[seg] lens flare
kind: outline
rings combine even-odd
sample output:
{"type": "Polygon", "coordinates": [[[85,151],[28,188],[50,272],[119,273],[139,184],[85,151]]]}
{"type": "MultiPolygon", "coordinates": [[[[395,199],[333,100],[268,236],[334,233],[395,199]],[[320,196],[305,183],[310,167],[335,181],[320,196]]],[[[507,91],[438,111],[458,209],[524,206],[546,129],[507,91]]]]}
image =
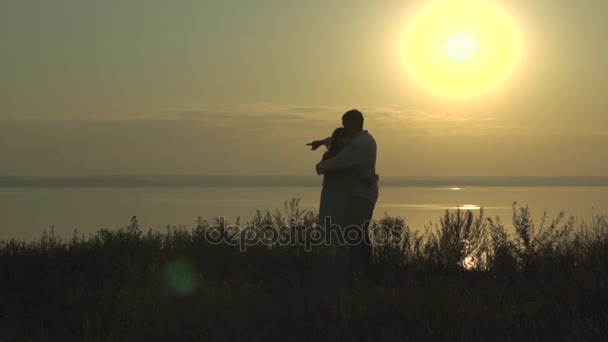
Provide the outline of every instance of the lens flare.
{"type": "Polygon", "coordinates": [[[174,294],[181,295],[186,295],[194,292],[198,284],[197,272],[192,265],[185,260],[179,259],[170,263],[165,270],[165,279],[169,288],[174,294]]]}

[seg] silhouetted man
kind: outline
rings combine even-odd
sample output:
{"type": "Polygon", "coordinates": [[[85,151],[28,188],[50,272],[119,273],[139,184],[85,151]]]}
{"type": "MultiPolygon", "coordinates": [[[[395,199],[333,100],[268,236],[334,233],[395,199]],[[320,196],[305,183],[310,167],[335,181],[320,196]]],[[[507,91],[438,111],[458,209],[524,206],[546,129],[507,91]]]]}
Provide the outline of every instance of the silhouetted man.
{"type": "MultiPolygon", "coordinates": [[[[354,182],[345,217],[344,231],[351,229],[360,229],[361,239],[355,244],[350,246],[350,268],[352,272],[369,274],[371,258],[371,243],[369,237],[368,230],[378,196],[378,185],[377,181],[370,183],[361,178],[354,182]]],[[[349,168],[355,166],[359,167],[373,178],[377,179],[375,170],[377,147],[375,140],[367,131],[363,130],[364,118],[360,111],[354,109],[345,113],[342,118],[343,126],[350,136],[350,141],[339,154],[316,165],[318,175],[349,168]]],[[[315,141],[309,144],[315,150],[322,145],[330,145],[331,137],[324,140],[315,141]]]]}

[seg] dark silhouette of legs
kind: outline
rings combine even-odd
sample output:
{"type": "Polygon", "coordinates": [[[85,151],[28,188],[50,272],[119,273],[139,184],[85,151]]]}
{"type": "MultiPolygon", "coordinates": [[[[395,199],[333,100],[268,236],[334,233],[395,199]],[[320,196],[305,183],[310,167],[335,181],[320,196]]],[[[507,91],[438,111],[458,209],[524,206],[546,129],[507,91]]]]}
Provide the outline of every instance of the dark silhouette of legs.
{"type": "MultiPolygon", "coordinates": [[[[358,237],[350,242],[349,251],[350,249],[349,271],[356,275],[369,276],[371,263],[372,249],[371,241],[368,232],[374,209],[375,203],[367,199],[360,197],[351,196],[347,208],[345,218],[345,226],[347,230],[358,229],[358,237]]],[[[355,236],[354,231],[351,231],[349,235],[355,236]]]]}

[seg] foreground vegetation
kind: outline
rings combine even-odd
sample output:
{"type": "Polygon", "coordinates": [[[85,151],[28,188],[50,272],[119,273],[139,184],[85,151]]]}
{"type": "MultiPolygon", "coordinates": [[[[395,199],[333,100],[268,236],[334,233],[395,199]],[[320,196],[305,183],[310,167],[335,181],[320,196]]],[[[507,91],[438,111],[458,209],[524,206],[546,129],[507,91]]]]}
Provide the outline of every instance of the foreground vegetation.
{"type": "MultiPolygon", "coordinates": [[[[423,232],[412,232],[403,219],[387,217],[375,223],[390,228],[399,241],[374,248],[374,270],[371,276],[336,280],[320,272],[327,259],[318,251],[306,252],[303,246],[256,245],[241,253],[237,246],[209,244],[206,234],[212,223],[199,221],[196,228],[170,227],[163,233],[150,230],[144,233],[133,219],[131,226],[115,231],[102,230],[88,237],[75,233],[73,238],[64,240],[50,232],[35,242],[6,241],[0,242],[0,341],[196,341],[219,340],[248,341],[264,340],[293,341],[331,340],[440,341],[498,340],[503,341],[559,341],[603,340],[608,332],[608,219],[598,214],[589,222],[579,222],[562,216],[534,224],[527,208],[514,206],[512,224],[463,211],[450,212],[423,232]]],[[[277,230],[295,229],[288,224],[295,217],[307,227],[317,220],[314,213],[300,210],[295,200],[286,204],[285,213],[260,213],[248,222],[260,226],[272,224],[277,230]]]]}

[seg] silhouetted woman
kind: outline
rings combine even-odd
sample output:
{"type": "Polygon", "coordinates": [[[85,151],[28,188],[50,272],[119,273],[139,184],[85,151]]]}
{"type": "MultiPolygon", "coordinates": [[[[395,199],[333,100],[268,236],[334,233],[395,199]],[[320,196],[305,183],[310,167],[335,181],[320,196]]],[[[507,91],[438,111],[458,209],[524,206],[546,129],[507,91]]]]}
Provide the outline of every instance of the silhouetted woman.
{"type": "MultiPolygon", "coordinates": [[[[324,227],[331,224],[339,226],[342,226],[348,201],[351,194],[355,175],[351,170],[347,170],[324,175],[319,210],[319,224],[324,227]]],[[[337,128],[333,133],[331,137],[331,143],[328,150],[323,156],[323,162],[337,155],[348,143],[349,139],[344,128],[337,128]]],[[[329,226],[325,228],[329,229],[329,226]]]]}

